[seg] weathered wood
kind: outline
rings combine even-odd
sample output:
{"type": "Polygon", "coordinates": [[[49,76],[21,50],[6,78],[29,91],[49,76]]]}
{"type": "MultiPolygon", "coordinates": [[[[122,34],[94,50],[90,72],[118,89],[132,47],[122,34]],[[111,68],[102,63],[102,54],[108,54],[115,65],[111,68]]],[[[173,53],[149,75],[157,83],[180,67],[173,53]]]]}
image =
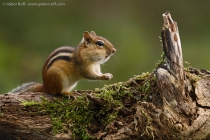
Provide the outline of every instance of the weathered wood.
{"type": "MultiPolygon", "coordinates": [[[[50,116],[46,115],[33,115],[28,111],[24,111],[24,107],[25,106],[21,105],[21,101],[41,101],[41,96],[48,98],[49,100],[55,97],[52,96],[47,94],[41,93],[21,93],[19,94],[8,94],[0,95],[0,139],[3,140],[15,140],[19,139],[20,140],[24,139],[29,140],[29,139],[38,140],[42,140],[53,139],[54,137],[52,131],[52,125],[50,116]]],[[[33,112],[33,110],[30,111],[33,112]]]]}
{"type": "MultiPolygon", "coordinates": [[[[163,27],[163,31],[161,32],[162,38],[163,47],[164,55],[164,62],[157,68],[156,73],[157,80],[157,84],[162,92],[162,99],[165,104],[169,103],[171,107],[173,107],[176,111],[180,113],[184,112],[189,115],[191,112],[192,114],[192,108],[196,107],[194,102],[192,102],[191,98],[184,96],[184,94],[188,94],[189,93],[185,93],[185,77],[183,69],[183,60],[181,44],[177,23],[172,19],[170,14],[171,13],[167,12],[163,14],[163,20],[164,22],[163,27]],[[187,101],[186,103],[184,102],[187,101]]],[[[193,112],[195,112],[195,109],[193,109],[193,112]]]]}
{"type": "Polygon", "coordinates": [[[162,15],[164,23],[163,24],[163,30],[161,33],[163,46],[163,50],[165,55],[165,61],[167,65],[167,69],[170,70],[171,73],[174,74],[175,78],[179,80],[182,84],[183,85],[184,76],[183,71],[183,60],[181,44],[178,28],[177,24],[171,17],[170,13],[168,12],[167,12],[162,15]]]}
{"type": "Polygon", "coordinates": [[[209,106],[210,88],[210,80],[208,76],[206,78],[206,74],[203,78],[203,73],[198,70],[188,72],[183,70],[183,60],[181,44],[179,34],[177,23],[173,21],[169,12],[163,13],[163,19],[164,21],[162,34],[163,49],[165,56],[164,61],[156,70],[157,84],[161,92],[161,96],[153,96],[156,97],[161,97],[162,102],[158,102],[154,101],[154,103],[162,106],[161,118],[160,119],[163,125],[169,123],[168,127],[169,131],[174,138],[179,139],[208,139],[210,134],[209,132],[210,128],[209,122],[210,114],[209,106]]]}

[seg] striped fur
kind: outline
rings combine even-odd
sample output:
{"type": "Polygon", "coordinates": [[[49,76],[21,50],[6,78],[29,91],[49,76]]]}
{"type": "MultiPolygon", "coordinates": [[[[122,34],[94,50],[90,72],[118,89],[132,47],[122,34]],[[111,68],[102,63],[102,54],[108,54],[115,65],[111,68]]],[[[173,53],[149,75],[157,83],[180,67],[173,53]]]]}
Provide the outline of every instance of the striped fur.
{"type": "Polygon", "coordinates": [[[47,71],[54,62],[56,62],[56,60],[58,60],[71,61],[72,55],[73,57],[74,49],[73,47],[61,47],[57,49],[50,54],[45,63],[43,69],[44,67],[44,71],[47,71]]]}

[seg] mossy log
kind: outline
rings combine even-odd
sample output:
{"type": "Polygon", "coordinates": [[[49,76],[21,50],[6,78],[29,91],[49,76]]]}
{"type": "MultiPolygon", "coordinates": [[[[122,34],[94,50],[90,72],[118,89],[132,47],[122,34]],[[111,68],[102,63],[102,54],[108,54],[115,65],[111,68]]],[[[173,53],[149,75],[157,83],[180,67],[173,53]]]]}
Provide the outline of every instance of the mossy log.
{"type": "Polygon", "coordinates": [[[90,91],[77,91],[82,96],[71,97],[55,96],[44,93],[30,93],[28,92],[16,94],[6,94],[0,95],[0,140],[16,140],[28,139],[39,140],[60,139],[64,140],[71,139],[102,139],[106,140],[113,139],[200,139],[210,139],[210,72],[202,69],[200,70],[190,67],[184,68],[183,61],[181,43],[178,30],[177,23],[173,21],[169,12],[163,13],[163,29],[161,35],[164,53],[163,58],[151,73],[145,73],[134,77],[125,82],[118,83],[106,86],[101,89],[97,89],[90,91]]]}

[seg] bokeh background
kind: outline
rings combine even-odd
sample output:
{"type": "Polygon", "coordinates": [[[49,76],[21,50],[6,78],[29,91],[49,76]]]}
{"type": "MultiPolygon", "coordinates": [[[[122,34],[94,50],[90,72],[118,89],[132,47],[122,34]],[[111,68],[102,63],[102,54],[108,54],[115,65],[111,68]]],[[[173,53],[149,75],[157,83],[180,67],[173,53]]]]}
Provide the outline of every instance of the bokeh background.
{"type": "Polygon", "coordinates": [[[102,81],[90,82],[82,80],[75,89],[91,89],[112,83],[125,81],[134,76],[148,71],[150,72],[155,68],[155,64],[160,58],[162,51],[161,44],[159,38],[163,22],[162,15],[165,11],[170,11],[172,17],[178,24],[182,44],[184,61],[188,61],[193,67],[200,68],[210,69],[210,60],[209,56],[210,52],[210,2],[193,0],[187,1],[179,0],[173,1],[166,0],[162,1],[146,0],[103,0],[91,0],[87,1],[75,0],[57,0],[53,1],[45,0],[41,0],[31,1],[39,4],[40,2],[51,3],[56,2],[65,4],[65,6],[19,6],[12,6],[11,2],[16,4],[24,2],[20,0],[12,0],[8,2],[0,1],[0,8],[0,93],[5,93],[19,85],[26,82],[33,81],[42,83],[41,71],[44,62],[49,54],[55,49],[63,45],[77,46],[81,40],[84,31],[95,31],[97,34],[106,38],[116,47],[117,52],[107,63],[102,66],[102,72],[109,72],[113,74],[114,78],[108,81],[102,81]]]}

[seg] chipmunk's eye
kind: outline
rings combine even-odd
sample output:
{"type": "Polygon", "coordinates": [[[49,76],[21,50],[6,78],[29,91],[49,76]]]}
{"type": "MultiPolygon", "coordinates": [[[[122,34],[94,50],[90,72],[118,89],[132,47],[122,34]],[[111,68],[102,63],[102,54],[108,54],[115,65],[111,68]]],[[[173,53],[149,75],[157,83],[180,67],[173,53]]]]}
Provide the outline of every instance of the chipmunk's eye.
{"type": "Polygon", "coordinates": [[[96,44],[98,46],[104,46],[104,43],[101,41],[97,41],[96,44]]]}

